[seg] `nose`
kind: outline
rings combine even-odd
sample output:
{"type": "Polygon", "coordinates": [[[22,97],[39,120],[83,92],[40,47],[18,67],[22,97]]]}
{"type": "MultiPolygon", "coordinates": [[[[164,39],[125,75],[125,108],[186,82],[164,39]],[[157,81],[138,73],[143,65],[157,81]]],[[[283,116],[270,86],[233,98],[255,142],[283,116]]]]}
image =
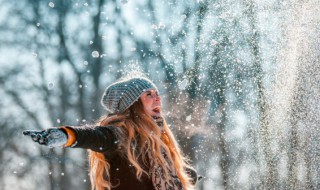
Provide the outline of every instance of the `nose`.
{"type": "Polygon", "coordinates": [[[155,95],[155,99],[156,101],[160,101],[161,99],[162,98],[158,95],[155,95]]]}

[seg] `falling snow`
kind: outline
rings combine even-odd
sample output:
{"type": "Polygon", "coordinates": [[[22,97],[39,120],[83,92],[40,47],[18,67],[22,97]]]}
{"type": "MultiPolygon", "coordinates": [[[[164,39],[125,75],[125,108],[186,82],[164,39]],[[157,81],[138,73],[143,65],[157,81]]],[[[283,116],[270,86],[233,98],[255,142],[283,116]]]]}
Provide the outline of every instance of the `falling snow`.
{"type": "Polygon", "coordinates": [[[55,6],[53,2],[49,2],[48,6],[49,4],[49,7],[54,8],[54,6],[55,6]]]}
{"type": "MultiPolygon", "coordinates": [[[[320,26],[319,1],[314,0],[306,1],[209,1],[205,0],[189,1],[134,1],[122,0],[100,4],[96,1],[69,2],[33,1],[22,0],[19,4],[3,0],[1,25],[3,30],[0,46],[1,56],[0,65],[0,92],[2,99],[0,111],[2,141],[2,162],[0,175],[3,189],[34,189],[65,188],[81,190],[90,189],[86,150],[54,148],[49,149],[35,145],[21,137],[22,131],[29,128],[40,130],[61,125],[80,126],[97,122],[106,112],[101,105],[100,99],[105,88],[126,72],[136,70],[144,71],[158,87],[163,106],[162,110],[168,124],[184,153],[189,156],[192,164],[204,178],[196,186],[196,190],[229,189],[320,189],[320,160],[319,156],[320,138],[320,96],[320,68],[319,64],[320,46],[320,26]]],[[[120,140],[113,140],[113,144],[121,144],[120,140]]],[[[101,146],[98,151],[106,151],[101,146]]],[[[151,130],[150,135],[157,135],[151,130]]]]}
{"type": "Polygon", "coordinates": [[[48,84],[48,89],[51,90],[54,88],[54,84],[55,83],[51,82],[49,83],[48,84]]]}

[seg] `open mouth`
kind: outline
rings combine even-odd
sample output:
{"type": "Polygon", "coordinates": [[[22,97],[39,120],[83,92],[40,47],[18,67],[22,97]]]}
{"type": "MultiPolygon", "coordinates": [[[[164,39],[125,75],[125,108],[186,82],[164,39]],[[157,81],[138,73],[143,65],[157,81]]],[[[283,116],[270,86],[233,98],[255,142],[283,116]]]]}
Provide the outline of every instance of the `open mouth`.
{"type": "Polygon", "coordinates": [[[160,113],[160,109],[161,111],[160,107],[157,107],[152,110],[152,111],[156,113],[160,113]]]}

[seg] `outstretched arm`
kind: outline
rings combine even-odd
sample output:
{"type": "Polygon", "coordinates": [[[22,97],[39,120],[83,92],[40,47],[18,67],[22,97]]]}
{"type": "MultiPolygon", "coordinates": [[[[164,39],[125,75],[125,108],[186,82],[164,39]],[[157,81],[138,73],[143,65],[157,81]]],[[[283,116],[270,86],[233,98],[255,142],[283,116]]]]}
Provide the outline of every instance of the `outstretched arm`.
{"type": "Polygon", "coordinates": [[[111,151],[115,150],[117,147],[117,139],[115,135],[115,127],[109,126],[97,126],[91,127],[93,126],[79,127],[66,126],[62,128],[67,132],[68,136],[68,139],[72,139],[72,136],[74,140],[68,141],[68,146],[76,148],[81,148],[90,149],[94,151],[100,152],[111,151]]]}
{"type": "Polygon", "coordinates": [[[41,131],[29,130],[23,132],[23,134],[31,137],[34,142],[37,142],[42,145],[46,145],[52,147],[57,147],[61,146],[66,147],[80,148],[89,149],[99,152],[112,151],[117,148],[117,140],[114,133],[115,128],[111,126],[103,127],[98,126],[94,127],[85,126],[85,127],[62,126],[57,128],[50,128],[46,130],[41,131]]]}

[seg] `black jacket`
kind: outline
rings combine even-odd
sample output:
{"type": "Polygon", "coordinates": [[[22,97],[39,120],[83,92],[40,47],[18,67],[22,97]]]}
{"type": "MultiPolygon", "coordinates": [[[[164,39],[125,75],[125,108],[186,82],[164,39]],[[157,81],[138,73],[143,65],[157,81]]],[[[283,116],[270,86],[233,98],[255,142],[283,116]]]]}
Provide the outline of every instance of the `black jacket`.
{"type": "MultiPolygon", "coordinates": [[[[102,127],[98,126],[96,127],[67,127],[74,131],[76,135],[76,142],[70,147],[76,148],[80,148],[89,149],[98,152],[103,153],[106,158],[110,164],[110,177],[111,185],[114,186],[111,190],[154,190],[153,184],[151,179],[147,175],[143,174],[140,180],[137,179],[135,169],[130,163],[123,153],[121,153],[118,144],[118,140],[115,135],[114,131],[115,127],[110,126],[102,127]]],[[[196,181],[197,177],[196,172],[191,169],[189,172],[191,176],[196,181]]],[[[148,166],[142,166],[146,171],[148,171],[148,166]]]]}

